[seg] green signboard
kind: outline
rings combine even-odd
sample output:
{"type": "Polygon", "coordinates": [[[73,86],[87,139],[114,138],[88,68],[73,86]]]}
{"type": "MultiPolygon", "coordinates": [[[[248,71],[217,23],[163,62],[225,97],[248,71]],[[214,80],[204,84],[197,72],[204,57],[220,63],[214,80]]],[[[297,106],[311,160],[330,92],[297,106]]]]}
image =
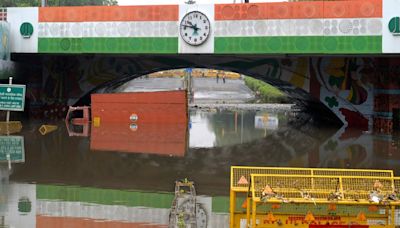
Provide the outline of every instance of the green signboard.
{"type": "Polygon", "coordinates": [[[15,111],[23,111],[24,109],[25,97],[25,85],[16,85],[0,84],[0,110],[15,111]]]}
{"type": "Polygon", "coordinates": [[[23,162],[25,161],[24,140],[23,136],[0,136],[0,162],[6,162],[9,160],[16,163],[19,162],[23,162]]]}

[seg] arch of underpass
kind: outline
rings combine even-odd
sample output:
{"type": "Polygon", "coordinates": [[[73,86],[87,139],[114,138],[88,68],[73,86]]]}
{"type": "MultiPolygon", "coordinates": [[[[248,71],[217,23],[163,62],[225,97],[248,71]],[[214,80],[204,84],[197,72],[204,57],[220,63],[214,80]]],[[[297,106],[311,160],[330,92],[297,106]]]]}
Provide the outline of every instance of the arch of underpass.
{"type": "MultiPolygon", "coordinates": [[[[384,69],[395,76],[396,70],[395,64],[400,60],[391,58],[359,57],[354,56],[342,57],[333,56],[329,57],[277,56],[253,55],[204,55],[136,55],[116,56],[98,55],[94,56],[84,55],[68,56],[41,55],[41,60],[37,63],[42,65],[44,91],[48,97],[61,94],[63,100],[69,100],[69,104],[73,104],[86,94],[97,90],[102,87],[110,88],[125,81],[150,73],[166,70],[192,67],[193,68],[209,68],[236,72],[262,80],[278,88],[294,98],[305,101],[318,110],[320,110],[319,103],[331,110],[344,124],[353,127],[361,127],[366,130],[373,124],[374,112],[375,85],[380,85],[387,81],[386,77],[379,77],[384,69]]],[[[14,55],[14,61],[19,62],[34,58],[34,55],[14,55]]]]}
{"type": "Polygon", "coordinates": [[[314,97],[310,92],[310,81],[308,69],[308,59],[303,60],[298,58],[292,58],[265,56],[234,56],[226,55],[222,56],[204,55],[164,56],[152,56],[128,57],[124,60],[129,59],[137,65],[133,74],[114,75],[110,80],[98,85],[87,91],[86,95],[77,104],[89,104],[90,100],[88,96],[92,93],[113,93],[115,88],[124,83],[144,75],[167,70],[187,68],[194,68],[213,69],[234,72],[253,77],[268,83],[278,88],[292,98],[303,104],[310,112],[319,112],[320,118],[333,123],[343,122],[335,116],[327,106],[320,102],[318,97],[314,97]]]}

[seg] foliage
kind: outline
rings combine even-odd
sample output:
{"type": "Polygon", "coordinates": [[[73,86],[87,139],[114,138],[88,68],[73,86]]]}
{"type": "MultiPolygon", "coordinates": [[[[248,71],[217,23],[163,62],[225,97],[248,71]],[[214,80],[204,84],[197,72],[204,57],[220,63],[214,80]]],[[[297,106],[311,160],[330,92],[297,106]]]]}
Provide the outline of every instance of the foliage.
{"type": "Polygon", "coordinates": [[[245,77],[245,84],[252,90],[258,94],[261,98],[263,102],[268,103],[288,103],[289,99],[287,95],[282,92],[278,89],[274,87],[269,84],[259,80],[249,77],[245,77]]]}
{"type": "MultiPolygon", "coordinates": [[[[47,4],[47,6],[69,6],[100,5],[117,5],[117,0],[46,0],[47,4]]],[[[36,6],[40,6],[41,2],[41,0],[0,0],[0,7],[23,7],[36,6]]]]}

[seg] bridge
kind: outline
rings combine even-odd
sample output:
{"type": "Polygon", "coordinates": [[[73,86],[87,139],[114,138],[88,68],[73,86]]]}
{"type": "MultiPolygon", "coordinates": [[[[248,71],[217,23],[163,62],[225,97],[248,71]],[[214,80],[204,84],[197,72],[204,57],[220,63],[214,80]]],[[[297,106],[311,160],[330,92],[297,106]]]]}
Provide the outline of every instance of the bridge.
{"type": "Polygon", "coordinates": [[[400,90],[399,69],[400,37],[399,0],[346,0],[342,1],[321,1],[268,3],[188,5],[110,6],[5,8],[1,12],[1,51],[0,79],[19,67],[23,73],[16,79],[27,84],[31,110],[41,109],[50,100],[58,100],[70,104],[97,88],[161,70],[190,67],[212,68],[237,72],[258,78],[278,87],[292,96],[321,105],[330,110],[345,126],[356,127],[366,130],[375,129],[384,133],[390,133],[400,126],[400,90]]]}

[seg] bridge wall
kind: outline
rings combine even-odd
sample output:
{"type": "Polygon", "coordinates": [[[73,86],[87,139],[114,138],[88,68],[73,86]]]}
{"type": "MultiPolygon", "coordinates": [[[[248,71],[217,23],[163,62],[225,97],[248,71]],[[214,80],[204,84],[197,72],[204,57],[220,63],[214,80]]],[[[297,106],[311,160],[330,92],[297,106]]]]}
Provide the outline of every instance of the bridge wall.
{"type": "Polygon", "coordinates": [[[9,8],[9,21],[12,26],[12,40],[16,42],[12,46],[12,52],[21,53],[28,52],[51,53],[178,53],[283,54],[367,54],[400,53],[399,36],[393,36],[399,24],[394,23],[391,31],[387,24],[396,16],[400,9],[400,0],[364,0],[362,1],[325,1],[237,4],[138,6],[96,6],[74,7],[18,8],[9,8]],[[179,31],[180,20],[186,13],[197,9],[207,15],[211,22],[211,35],[203,45],[195,46],[188,45],[180,38],[179,31]],[[22,39],[19,30],[22,21],[31,23],[35,31],[30,39],[22,39]]]}
{"type": "Polygon", "coordinates": [[[38,51],[38,8],[36,7],[28,7],[24,8],[18,7],[14,7],[10,8],[7,8],[7,20],[10,24],[11,42],[10,41],[11,47],[11,52],[16,53],[37,53],[38,51]],[[29,38],[21,36],[20,28],[23,22],[28,22],[32,24],[33,28],[33,33],[29,38]]]}
{"type": "MultiPolygon", "coordinates": [[[[52,57],[44,58],[44,80],[52,80],[82,77],[79,81],[79,85],[73,83],[53,82],[64,86],[70,84],[83,91],[116,78],[120,75],[148,73],[173,68],[199,66],[236,71],[270,81],[275,80],[291,84],[310,94],[328,107],[348,126],[360,126],[367,131],[373,124],[384,132],[392,130],[393,113],[398,111],[397,101],[400,87],[392,73],[385,71],[386,68],[393,69],[398,62],[398,58],[348,57],[313,57],[281,58],[287,54],[319,55],[342,54],[367,54],[400,53],[400,38],[396,33],[400,32],[399,21],[396,17],[400,9],[400,0],[364,0],[362,1],[326,1],[243,4],[134,6],[95,6],[75,7],[9,8],[7,20],[11,27],[11,52],[18,53],[62,54],[152,54],[142,58],[126,56],[117,60],[112,57],[89,58],[85,56],[70,56],[60,61],[52,57]],[[179,34],[179,24],[185,13],[198,9],[210,17],[212,34],[205,44],[195,47],[185,44],[179,34]],[[31,37],[22,38],[19,28],[24,21],[32,24],[33,32],[31,37]],[[388,80],[393,84],[378,83],[375,78],[378,74],[380,80],[388,80]],[[201,53],[210,55],[178,55],[186,53],[201,53]],[[250,58],[243,54],[260,54],[250,58]],[[165,57],[156,54],[172,54],[165,57]],[[271,54],[276,58],[267,58],[271,54]],[[115,63],[119,68],[114,69],[115,63]]],[[[57,94],[61,97],[79,97],[79,92],[69,96],[66,91],[57,94]]],[[[59,89],[49,84],[49,89],[59,89]]]]}

